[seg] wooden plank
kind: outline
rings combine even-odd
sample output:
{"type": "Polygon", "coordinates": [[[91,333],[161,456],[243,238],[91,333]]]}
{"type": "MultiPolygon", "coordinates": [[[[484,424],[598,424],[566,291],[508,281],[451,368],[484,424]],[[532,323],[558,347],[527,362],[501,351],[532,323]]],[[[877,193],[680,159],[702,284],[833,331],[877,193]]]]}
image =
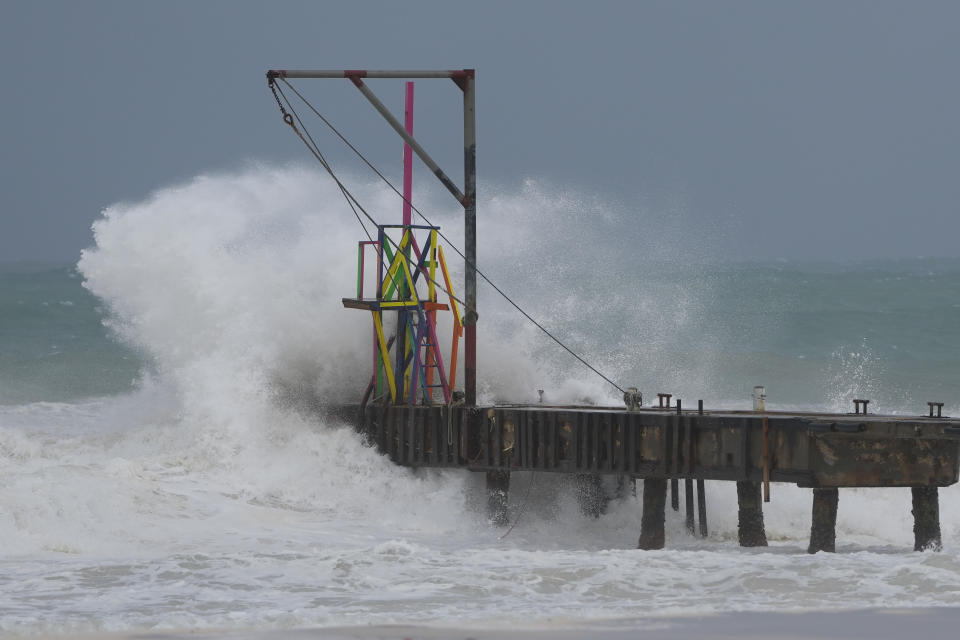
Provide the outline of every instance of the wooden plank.
{"type": "Polygon", "coordinates": [[[395,462],[399,462],[396,456],[395,438],[396,426],[394,420],[394,413],[388,408],[385,413],[386,437],[386,445],[385,450],[389,458],[395,462]]]}
{"type": "Polygon", "coordinates": [[[538,437],[537,450],[537,468],[542,469],[546,469],[547,451],[547,442],[546,433],[547,429],[546,418],[546,414],[542,413],[537,413],[537,433],[538,437]]]}
{"type": "Polygon", "coordinates": [[[558,431],[558,417],[556,413],[551,413],[548,425],[548,449],[547,464],[548,468],[556,468],[557,464],[557,452],[556,448],[558,431]]]}
{"type": "Polygon", "coordinates": [[[582,449],[583,449],[581,440],[583,436],[582,422],[578,420],[576,423],[571,424],[572,433],[570,439],[570,454],[569,456],[571,464],[574,468],[579,468],[581,462],[580,458],[582,454],[582,449]]]}
{"type": "Polygon", "coordinates": [[[532,457],[531,453],[532,445],[532,431],[528,412],[520,412],[521,430],[523,434],[524,444],[524,452],[523,463],[524,467],[531,468],[532,466],[532,457]]]}
{"type": "Polygon", "coordinates": [[[598,416],[587,416],[586,422],[589,426],[588,431],[590,439],[590,448],[591,450],[589,459],[587,469],[592,470],[597,470],[600,460],[600,425],[598,416]]]}
{"type": "Polygon", "coordinates": [[[610,417],[606,417],[604,421],[606,424],[606,434],[607,454],[604,466],[604,470],[613,471],[614,467],[614,424],[610,417]]]}
{"type": "MultiPolygon", "coordinates": [[[[443,416],[442,410],[438,412],[431,409],[429,413],[429,431],[430,435],[429,458],[432,464],[437,464],[440,460],[440,441],[441,437],[439,433],[443,416]]],[[[445,433],[443,439],[445,442],[445,433]]]]}
{"type": "Polygon", "coordinates": [[[494,463],[496,467],[502,467],[503,435],[503,416],[502,412],[498,411],[494,414],[494,463]]]}
{"type": "Polygon", "coordinates": [[[365,310],[369,311],[372,310],[371,301],[354,298],[342,298],[343,307],[347,308],[365,310]]]}
{"type": "Polygon", "coordinates": [[[749,479],[749,467],[748,463],[749,453],[749,419],[744,418],[740,420],[741,437],[740,444],[740,452],[741,476],[745,479],[749,479]]]}
{"type": "Polygon", "coordinates": [[[627,416],[618,420],[617,425],[617,469],[622,475],[626,470],[626,434],[627,416]]]}
{"type": "Polygon", "coordinates": [[[682,434],[680,420],[682,419],[678,416],[674,416],[672,419],[673,441],[673,463],[672,472],[674,476],[679,476],[682,472],[681,461],[682,447],[682,434]]]}
{"type": "Polygon", "coordinates": [[[400,440],[399,444],[401,454],[400,458],[407,464],[413,464],[410,443],[410,435],[412,431],[411,424],[414,414],[410,411],[403,414],[405,419],[400,421],[400,440]]]}
{"type": "Polygon", "coordinates": [[[342,304],[344,308],[356,309],[369,311],[373,311],[381,309],[410,309],[415,308],[420,304],[425,311],[445,311],[449,310],[449,306],[445,303],[428,301],[420,302],[416,300],[381,300],[374,298],[360,299],[362,298],[342,298],[342,304]]]}
{"type": "Polygon", "coordinates": [[[448,422],[452,413],[452,409],[448,406],[442,406],[439,410],[438,427],[437,454],[438,466],[447,466],[449,459],[448,430],[448,422]]]}

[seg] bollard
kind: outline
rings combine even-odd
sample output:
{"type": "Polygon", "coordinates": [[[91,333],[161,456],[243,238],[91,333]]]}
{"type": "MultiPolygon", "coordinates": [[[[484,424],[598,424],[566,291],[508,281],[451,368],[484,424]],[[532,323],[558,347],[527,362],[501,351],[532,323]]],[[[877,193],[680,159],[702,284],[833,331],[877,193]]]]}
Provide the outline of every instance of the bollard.
{"type": "Polygon", "coordinates": [[[838,503],[838,487],[814,488],[813,493],[812,521],[810,542],[807,553],[813,554],[819,551],[835,552],[836,526],[838,503]]]}
{"type": "Polygon", "coordinates": [[[666,480],[658,478],[646,478],[643,484],[643,501],[641,525],[641,534],[638,541],[638,548],[644,550],[652,550],[663,549],[665,542],[664,524],[665,522],[666,480]]]}
{"type": "Polygon", "coordinates": [[[737,481],[738,511],[738,534],[740,546],[746,547],[767,546],[763,517],[761,497],[761,487],[760,483],[749,481],[737,481]]]}
{"type": "Polygon", "coordinates": [[[642,405],[642,395],[636,387],[629,387],[624,394],[624,401],[627,411],[637,411],[642,405]]]}
{"type": "Polygon", "coordinates": [[[495,526],[506,526],[508,522],[508,499],[510,480],[510,471],[486,471],[487,505],[487,512],[488,518],[495,526]]]}
{"type": "Polygon", "coordinates": [[[912,487],[912,512],[914,520],[915,551],[923,551],[927,550],[938,551],[942,550],[941,532],[939,519],[938,486],[923,486],[921,487],[912,487]]]}
{"type": "Polygon", "coordinates": [[[753,389],[753,410],[762,412],[765,411],[765,403],[766,395],[764,386],[755,386],[753,389]]]}

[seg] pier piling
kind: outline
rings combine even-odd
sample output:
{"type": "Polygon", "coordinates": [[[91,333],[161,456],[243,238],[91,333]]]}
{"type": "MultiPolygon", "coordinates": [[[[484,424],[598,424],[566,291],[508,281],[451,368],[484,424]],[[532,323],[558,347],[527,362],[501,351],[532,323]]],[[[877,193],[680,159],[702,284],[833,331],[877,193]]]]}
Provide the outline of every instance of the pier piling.
{"type": "Polygon", "coordinates": [[[761,483],[749,481],[737,481],[738,511],[738,530],[739,544],[744,547],[768,546],[767,539],[765,533],[762,508],[761,483]]]}
{"type": "Polygon", "coordinates": [[[915,551],[923,551],[927,550],[938,551],[942,550],[941,532],[939,518],[938,486],[922,486],[920,487],[912,487],[912,512],[914,520],[915,551]]]}
{"type": "Polygon", "coordinates": [[[665,534],[664,529],[667,486],[666,479],[658,478],[646,478],[643,483],[643,507],[641,523],[641,533],[638,543],[638,548],[644,550],[652,550],[663,549],[665,542],[665,534]]]}
{"type": "Polygon", "coordinates": [[[835,552],[836,526],[838,503],[838,488],[813,488],[813,495],[812,520],[810,543],[807,552],[813,554],[819,551],[835,552]]]}
{"type": "Polygon", "coordinates": [[[487,471],[486,475],[487,503],[487,514],[490,521],[497,526],[504,526],[508,524],[508,500],[510,480],[510,471],[487,471]]]}
{"type": "Polygon", "coordinates": [[[685,522],[687,531],[692,535],[694,535],[696,530],[695,526],[694,503],[694,480],[689,478],[685,480],[685,512],[686,520],[685,522]]]}
{"type": "Polygon", "coordinates": [[[681,478],[685,484],[688,510],[700,524],[699,535],[706,535],[705,480],[737,483],[739,544],[765,547],[762,486],[765,466],[770,484],[779,482],[817,489],[813,494],[810,552],[835,549],[837,487],[912,487],[916,549],[938,549],[941,544],[937,487],[954,485],[960,476],[960,419],[854,414],[813,414],[688,411],[678,418],[673,410],[641,407],[634,411],[612,408],[552,406],[412,406],[373,405],[360,415],[359,427],[394,463],[413,468],[463,468],[485,475],[490,522],[507,524],[510,475],[513,471],[566,474],[571,487],[575,481],[586,513],[601,514],[603,502],[623,495],[636,479],[644,479],[642,523],[638,545],[642,549],[662,549],[668,485],[681,478]],[[766,452],[761,444],[765,430],[768,437],[766,452]]]}
{"type": "Polygon", "coordinates": [[[700,536],[705,538],[708,536],[707,513],[706,508],[705,481],[702,479],[697,479],[697,486],[698,507],[699,529],[700,536]]]}

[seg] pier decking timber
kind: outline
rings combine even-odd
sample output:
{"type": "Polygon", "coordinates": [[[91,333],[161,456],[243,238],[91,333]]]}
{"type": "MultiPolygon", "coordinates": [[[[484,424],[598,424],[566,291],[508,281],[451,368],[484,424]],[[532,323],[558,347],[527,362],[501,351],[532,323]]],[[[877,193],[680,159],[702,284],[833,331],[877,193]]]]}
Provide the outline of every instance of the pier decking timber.
{"type": "MultiPolygon", "coordinates": [[[[616,408],[527,405],[467,407],[383,405],[367,407],[357,426],[395,464],[412,467],[460,468],[489,472],[535,471],[580,474],[603,474],[655,480],[682,479],[738,481],[751,503],[759,500],[759,491],[747,489],[765,481],[784,482],[816,489],[851,487],[914,487],[914,515],[919,518],[916,548],[931,548],[940,545],[937,518],[937,488],[957,483],[960,472],[960,420],[943,417],[740,411],[708,411],[647,408],[631,411],[616,408]]],[[[814,509],[814,530],[834,529],[835,509],[814,509]]],[[[832,542],[818,545],[812,539],[810,551],[831,550],[832,542]]],[[[663,508],[658,496],[650,496],[650,509],[663,508]]]]}

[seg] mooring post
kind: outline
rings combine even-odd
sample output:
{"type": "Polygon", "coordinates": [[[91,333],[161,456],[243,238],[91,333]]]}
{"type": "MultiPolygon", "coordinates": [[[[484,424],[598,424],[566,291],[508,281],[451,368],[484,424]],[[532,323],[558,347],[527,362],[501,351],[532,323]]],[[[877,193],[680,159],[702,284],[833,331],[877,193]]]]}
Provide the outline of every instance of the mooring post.
{"type": "Polygon", "coordinates": [[[746,547],[767,546],[767,539],[765,533],[762,508],[761,483],[749,481],[737,481],[738,511],[738,534],[740,546],[746,547]]]}
{"type": "Polygon", "coordinates": [[[645,478],[643,484],[643,501],[641,525],[641,533],[638,543],[638,548],[644,550],[652,550],[663,549],[665,542],[665,534],[664,530],[665,518],[666,495],[667,487],[665,479],[655,478],[645,478]]]}
{"type": "Polygon", "coordinates": [[[807,552],[813,554],[819,551],[835,552],[836,526],[838,503],[838,488],[813,488],[813,495],[812,520],[810,543],[807,552]]]}
{"type": "Polygon", "coordinates": [[[920,487],[912,487],[912,512],[914,520],[915,551],[923,551],[927,550],[938,551],[942,549],[941,531],[939,518],[938,487],[934,486],[922,486],[920,487]]]}
{"type": "Polygon", "coordinates": [[[486,471],[486,485],[488,501],[487,506],[488,519],[496,526],[504,526],[508,524],[508,500],[510,480],[510,471],[486,471]]]}

